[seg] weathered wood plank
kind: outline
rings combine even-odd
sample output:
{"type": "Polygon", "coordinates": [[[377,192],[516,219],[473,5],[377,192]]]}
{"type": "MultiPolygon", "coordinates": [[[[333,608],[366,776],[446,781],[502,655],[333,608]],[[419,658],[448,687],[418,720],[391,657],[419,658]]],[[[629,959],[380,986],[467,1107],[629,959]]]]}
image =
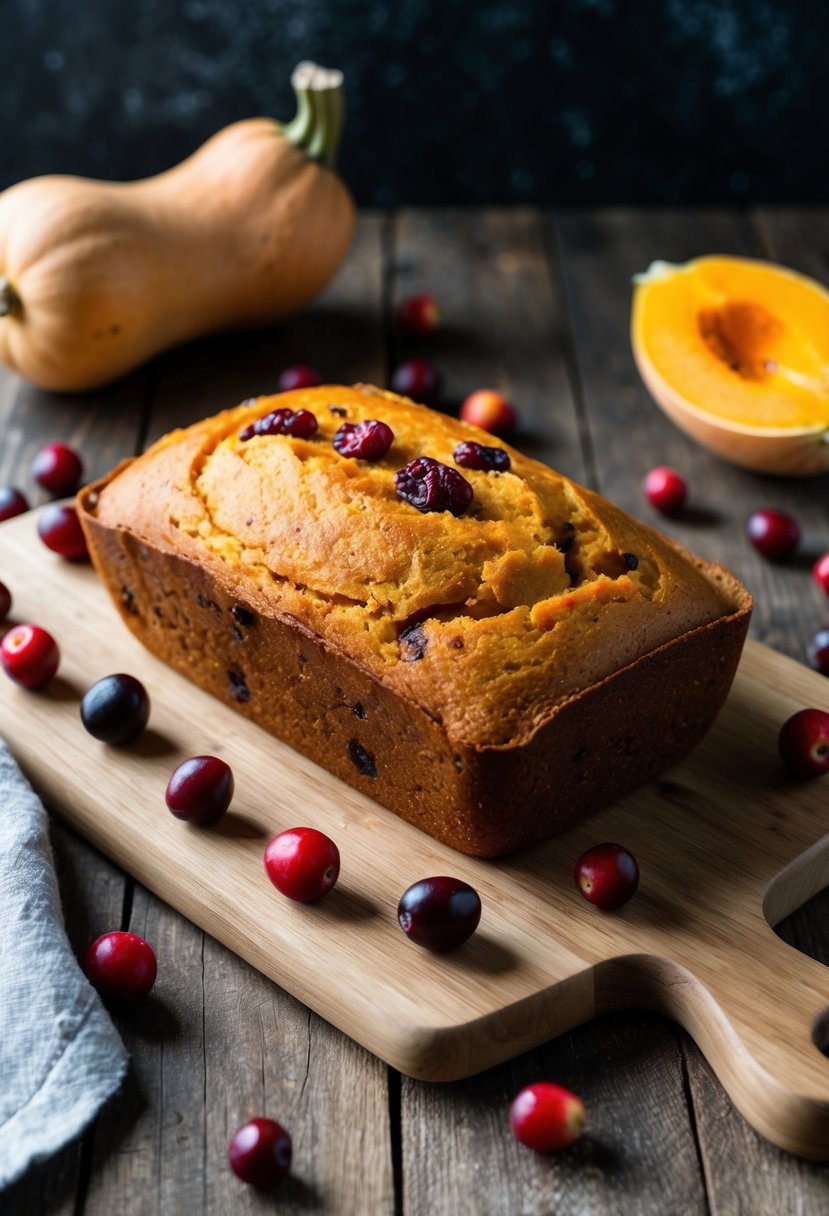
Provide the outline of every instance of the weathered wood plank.
{"type": "MultiPolygon", "coordinates": [[[[808,573],[815,554],[829,547],[826,477],[803,482],[783,481],[737,469],[707,453],[673,427],[650,400],[634,368],[628,337],[631,275],[657,258],[678,262],[709,252],[782,256],[786,223],[762,216],[755,228],[735,212],[618,211],[562,215],[557,222],[558,245],[571,313],[582,404],[592,437],[599,488],[635,514],[672,533],[694,550],[732,567],[755,594],[754,634],[801,659],[809,638],[825,616],[825,606],[808,573]],[[751,511],[770,504],[794,512],[804,529],[803,557],[785,566],[772,566],[754,552],[744,537],[744,521],[751,511]],[[676,520],[665,521],[650,510],[641,493],[641,479],[650,466],[666,463],[679,468],[690,482],[693,506],[676,520]],[[758,247],[756,232],[773,233],[776,247],[758,247]]],[[[690,1087],[712,1215],[796,1213],[829,1207],[829,1171],[778,1152],[752,1132],[730,1104],[695,1046],[683,1035],[690,1087]]],[[[814,927],[826,900],[826,894],[798,914],[799,933],[814,944],[814,927]]],[[[814,254],[802,234],[790,261],[815,271],[814,254]]]]}
{"type": "MultiPolygon", "coordinates": [[[[682,1062],[675,1029],[657,1019],[624,1015],[582,1028],[507,1065],[457,1086],[430,1087],[404,1078],[401,1086],[403,1199],[406,1214],[432,1210],[509,1216],[565,1209],[572,1213],[631,1211],[665,1214],[666,1195],[683,1216],[703,1210],[703,1192],[682,1082],[682,1062]],[[589,1105],[594,1130],[582,1146],[552,1161],[530,1154],[513,1141],[508,1124],[509,1101],[523,1085],[537,1079],[570,1080],[589,1105]],[[644,1102],[636,1076],[626,1072],[625,1051],[636,1042],[637,1071],[651,1078],[644,1102]]],[[[398,348],[398,356],[412,353],[432,358],[444,377],[446,401],[455,407],[466,393],[484,385],[498,388],[514,400],[524,423],[512,442],[582,482],[591,478],[591,448],[573,394],[572,348],[561,284],[550,258],[543,216],[529,211],[471,212],[403,212],[395,228],[392,305],[403,296],[427,290],[440,302],[446,328],[432,342],[398,348]]]]}
{"type": "MultiPolygon", "coordinates": [[[[95,1137],[86,1216],[144,1213],[256,1212],[271,1209],[273,1202],[239,1183],[227,1167],[227,1141],[245,1120],[261,1113],[282,1121],[294,1139],[294,1167],[279,1194],[280,1212],[393,1213],[394,1201],[386,1067],[138,886],[129,927],[152,941],[159,959],[159,980],[148,1005],[122,1025],[133,1065],[120,1106],[95,1137]]],[[[154,395],[145,441],[255,394],[274,390],[278,373],[289,363],[310,362],[332,380],[385,380],[385,339],[382,315],[384,219],[372,215],[361,218],[354,250],[339,279],[310,311],[275,330],[221,337],[168,353],[154,366],[154,395]]]]}

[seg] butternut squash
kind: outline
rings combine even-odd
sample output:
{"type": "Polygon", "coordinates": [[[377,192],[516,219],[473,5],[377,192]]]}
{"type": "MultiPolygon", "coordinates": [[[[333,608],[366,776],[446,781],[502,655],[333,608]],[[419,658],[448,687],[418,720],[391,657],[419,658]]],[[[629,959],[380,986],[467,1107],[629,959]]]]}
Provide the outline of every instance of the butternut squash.
{"type": "Polygon", "coordinates": [[[342,75],[304,62],[291,77],[298,104],[295,119],[284,125],[263,117],[239,121],[220,131],[184,162],[155,177],[125,184],[65,176],[44,176],[15,185],[0,194],[0,360],[41,387],[61,391],[85,390],[115,379],[162,350],[193,337],[225,329],[272,324],[302,308],[326,285],[345,257],[353,236],[355,215],[350,193],[332,169],[342,121],[342,75]]]}
{"type": "Polygon", "coordinates": [[[706,447],[734,463],[758,471],[802,477],[829,469],[829,292],[818,283],[783,267],[758,260],[710,255],[679,266],[656,261],[647,272],[636,277],[631,332],[633,350],[641,376],[658,405],[680,427],[706,447]]]}

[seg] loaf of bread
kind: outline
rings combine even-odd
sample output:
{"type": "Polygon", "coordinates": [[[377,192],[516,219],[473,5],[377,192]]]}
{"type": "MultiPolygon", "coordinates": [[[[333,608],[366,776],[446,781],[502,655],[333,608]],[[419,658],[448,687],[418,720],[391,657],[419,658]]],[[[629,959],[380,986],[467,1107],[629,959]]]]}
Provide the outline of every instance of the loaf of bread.
{"type": "Polygon", "coordinates": [[[750,615],[750,596],[726,570],[707,564],[591,492],[472,427],[376,388],[324,386],[250,401],[165,438],[79,495],[79,509],[94,564],[130,629],[163,661],[387,808],[464,853],[502,855],[550,836],[675,763],[703,737],[724,701],[737,666],[750,615]],[[373,460],[340,454],[333,437],[366,420],[381,421],[394,432],[390,450],[373,460]]]}

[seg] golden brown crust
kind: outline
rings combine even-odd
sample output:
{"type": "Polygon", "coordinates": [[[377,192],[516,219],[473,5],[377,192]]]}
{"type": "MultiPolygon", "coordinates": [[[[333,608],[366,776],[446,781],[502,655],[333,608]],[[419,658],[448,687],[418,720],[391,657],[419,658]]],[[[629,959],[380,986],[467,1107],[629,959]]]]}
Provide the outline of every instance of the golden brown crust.
{"type": "Polygon", "coordinates": [[[170,436],[78,497],[94,563],[132,631],[161,658],[298,749],[426,831],[465,852],[494,857],[551,835],[679,759],[703,736],[726,697],[747,629],[751,598],[727,570],[703,562],[594,494],[512,450],[509,474],[467,473],[476,495],[468,515],[422,514],[394,494],[393,471],[422,453],[452,464],[452,450],[464,438],[494,444],[484,433],[373,388],[321,388],[256,400],[170,436]],[[389,456],[376,464],[339,457],[330,443],[345,410],[348,421],[381,417],[396,433],[389,456]],[[311,441],[278,436],[240,441],[239,430],[277,405],[313,410],[321,428],[311,441]]]}

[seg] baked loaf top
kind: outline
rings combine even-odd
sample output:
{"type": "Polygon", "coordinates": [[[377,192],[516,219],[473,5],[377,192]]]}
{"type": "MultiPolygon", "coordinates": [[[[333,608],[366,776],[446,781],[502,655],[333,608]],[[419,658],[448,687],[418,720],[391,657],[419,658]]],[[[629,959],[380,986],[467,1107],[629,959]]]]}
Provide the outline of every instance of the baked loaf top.
{"type": "Polygon", "coordinates": [[[735,611],[746,598],[741,586],[722,568],[706,565],[602,498],[475,428],[378,389],[326,386],[256,399],[162,438],[142,456],[122,467],[100,491],[94,510],[103,524],[128,530],[154,547],[205,566],[225,589],[261,614],[295,621],[442,723],[451,741],[475,747],[522,745],[562,702],[670,640],[735,611]],[[444,509],[425,513],[396,495],[394,472],[423,454],[455,468],[454,447],[467,440],[507,449],[512,464],[508,473],[459,469],[475,492],[470,507],[458,517],[444,509]],[[395,438],[387,455],[377,462],[339,456],[331,441],[340,424],[376,418],[391,426],[395,438]],[[281,434],[239,438],[244,428],[276,407],[312,411],[320,427],[309,440],[281,434]]]}

